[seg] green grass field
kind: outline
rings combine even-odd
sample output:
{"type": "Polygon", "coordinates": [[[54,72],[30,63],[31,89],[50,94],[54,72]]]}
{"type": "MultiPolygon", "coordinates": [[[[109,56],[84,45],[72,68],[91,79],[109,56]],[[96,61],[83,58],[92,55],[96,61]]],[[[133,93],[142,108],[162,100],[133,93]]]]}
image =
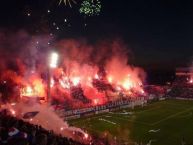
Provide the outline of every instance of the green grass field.
{"type": "Polygon", "coordinates": [[[116,139],[119,144],[127,144],[131,145],[135,142],[142,142],[146,145],[150,140],[154,140],[150,145],[181,145],[181,141],[183,136],[188,145],[193,145],[193,101],[171,100],[164,100],[166,101],[155,102],[148,105],[144,107],[138,107],[133,110],[131,109],[127,109],[116,112],[112,112],[99,115],[87,118],[83,118],[69,121],[69,124],[85,129],[91,134],[95,134],[102,137],[106,136],[106,138],[111,139],[116,139]],[[148,132],[151,130],[158,131],[156,132],[148,132]],[[128,114],[122,112],[133,112],[128,114]]]}

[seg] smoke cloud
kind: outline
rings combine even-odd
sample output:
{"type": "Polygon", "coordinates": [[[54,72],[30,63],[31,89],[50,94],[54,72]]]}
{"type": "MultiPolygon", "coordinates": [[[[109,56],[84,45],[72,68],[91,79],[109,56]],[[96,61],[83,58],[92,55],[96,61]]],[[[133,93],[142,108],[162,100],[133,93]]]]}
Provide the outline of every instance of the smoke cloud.
{"type": "Polygon", "coordinates": [[[10,108],[15,110],[18,115],[30,111],[40,111],[39,115],[32,120],[29,121],[34,124],[39,124],[49,130],[53,130],[57,133],[61,133],[61,127],[65,136],[72,136],[68,131],[72,131],[76,130],[85,134],[82,130],[70,127],[49,108],[47,106],[36,104],[29,106],[19,101],[25,98],[47,98],[48,84],[50,84],[52,99],[61,102],[71,108],[84,107],[86,106],[103,104],[107,102],[122,98],[122,96],[127,97],[133,97],[145,95],[143,89],[143,83],[145,79],[145,72],[140,68],[129,64],[129,57],[132,53],[121,40],[106,40],[92,44],[91,44],[84,39],[74,39],[56,40],[48,35],[43,35],[33,36],[24,31],[13,32],[5,31],[0,31],[0,96],[1,101],[18,101],[17,105],[10,108]],[[58,68],[49,68],[49,53],[53,51],[59,54],[58,68]],[[48,78],[50,74],[50,83],[48,83],[49,79],[48,78]]]}

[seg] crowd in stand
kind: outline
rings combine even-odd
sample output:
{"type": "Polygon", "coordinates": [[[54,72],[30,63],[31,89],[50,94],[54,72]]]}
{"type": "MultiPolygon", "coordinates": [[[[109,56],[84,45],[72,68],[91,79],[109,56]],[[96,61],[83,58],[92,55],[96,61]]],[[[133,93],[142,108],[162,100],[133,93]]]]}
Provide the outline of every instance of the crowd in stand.
{"type": "Polygon", "coordinates": [[[48,131],[39,126],[30,124],[14,117],[9,116],[5,111],[1,112],[0,113],[0,144],[3,145],[81,145],[83,144],[78,142],[71,140],[73,139],[66,138],[59,135],[54,134],[52,131],[48,131]]]}
{"type": "Polygon", "coordinates": [[[177,76],[173,83],[172,82],[172,86],[184,87],[188,87],[192,88],[193,86],[192,78],[191,77],[183,76],[177,76]]]}
{"type": "Polygon", "coordinates": [[[185,76],[178,76],[173,83],[171,89],[167,94],[167,97],[174,98],[182,98],[193,99],[193,84],[189,82],[189,79],[185,76]]]}
{"type": "Polygon", "coordinates": [[[174,87],[171,89],[172,90],[168,92],[167,96],[173,98],[182,98],[193,99],[193,88],[185,87],[174,87]]]}
{"type": "MultiPolygon", "coordinates": [[[[60,117],[68,118],[66,117],[70,116],[77,115],[82,115],[84,116],[85,114],[94,113],[97,111],[100,111],[109,109],[109,111],[116,109],[120,109],[121,106],[129,106],[129,104],[131,108],[133,100],[130,98],[120,98],[122,99],[118,99],[115,101],[110,101],[107,103],[102,105],[90,106],[82,108],[79,108],[67,110],[64,108],[60,108],[57,110],[56,111],[60,117]]],[[[138,97],[140,98],[135,98],[135,101],[140,100],[143,100],[143,98],[138,97]]]]}
{"type": "Polygon", "coordinates": [[[86,98],[86,97],[83,92],[82,88],[79,86],[73,86],[75,87],[71,87],[70,92],[71,92],[71,96],[75,99],[82,101],[84,104],[89,103],[90,100],[86,98]]]}
{"type": "Polygon", "coordinates": [[[183,85],[183,87],[186,83],[187,85],[187,77],[185,76],[177,76],[174,81],[173,84],[173,86],[177,86],[175,85],[179,86],[183,85]]]}

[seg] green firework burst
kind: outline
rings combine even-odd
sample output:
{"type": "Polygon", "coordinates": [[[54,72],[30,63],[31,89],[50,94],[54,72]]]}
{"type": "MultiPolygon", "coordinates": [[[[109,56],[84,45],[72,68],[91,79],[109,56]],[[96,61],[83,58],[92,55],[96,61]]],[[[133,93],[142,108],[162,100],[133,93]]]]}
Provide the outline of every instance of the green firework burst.
{"type": "Polygon", "coordinates": [[[90,16],[99,15],[99,14],[101,10],[101,2],[98,0],[84,0],[81,5],[81,6],[79,10],[80,13],[86,15],[86,16],[90,16]]]}

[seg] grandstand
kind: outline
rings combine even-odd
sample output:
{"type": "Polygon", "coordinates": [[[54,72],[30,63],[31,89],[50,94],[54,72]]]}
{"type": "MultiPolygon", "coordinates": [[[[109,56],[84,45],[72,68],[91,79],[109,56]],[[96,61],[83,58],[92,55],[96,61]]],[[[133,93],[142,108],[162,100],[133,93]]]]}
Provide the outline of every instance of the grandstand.
{"type": "MultiPolygon", "coordinates": [[[[173,83],[167,89],[162,86],[152,85],[144,86],[144,94],[136,94],[132,96],[117,94],[117,95],[121,96],[113,100],[109,100],[103,104],[91,104],[89,99],[86,98],[83,91],[79,85],[70,88],[71,95],[74,99],[74,102],[52,103],[52,105],[59,117],[68,122],[71,126],[75,126],[87,131],[91,135],[93,140],[89,144],[113,144],[117,145],[122,144],[129,144],[133,145],[137,144],[168,145],[173,145],[180,144],[183,137],[189,143],[193,143],[189,133],[193,125],[191,122],[193,109],[192,106],[193,102],[188,100],[193,100],[193,85],[191,81],[193,74],[189,68],[178,68],[176,71],[176,77],[173,83]],[[153,102],[150,101],[156,98],[156,100],[166,99],[165,101],[153,102]],[[180,124],[186,124],[185,126],[186,130],[183,130],[183,127],[180,127],[180,124]],[[72,103],[77,105],[71,106],[72,103]],[[177,99],[184,99],[182,100],[175,100],[177,99]],[[83,105],[79,103],[82,101],[83,105]],[[169,128],[166,126],[172,126],[169,128]],[[167,138],[164,141],[163,138],[167,138]]],[[[50,145],[71,144],[73,145],[84,144],[68,138],[62,137],[42,128],[41,127],[24,122],[13,117],[1,114],[1,119],[4,123],[1,124],[1,134],[0,142],[6,145],[13,145],[18,143],[18,141],[24,144],[28,144],[33,145],[33,144],[50,145]],[[9,136],[9,130],[13,128],[18,130],[22,136],[16,137],[9,136]],[[33,134],[34,130],[36,133],[35,137],[33,134]]],[[[111,90],[112,92],[116,91],[112,87],[103,80],[96,80],[93,81],[93,85],[100,91],[111,90]]]]}
{"type": "Polygon", "coordinates": [[[72,140],[72,139],[60,136],[55,134],[51,131],[46,130],[40,126],[36,125],[33,125],[24,121],[11,116],[6,113],[6,111],[2,111],[1,113],[0,111],[0,144],[3,145],[64,145],[62,144],[69,145],[83,145],[83,144],[72,140]]]}
{"type": "Polygon", "coordinates": [[[176,76],[175,81],[174,79],[173,85],[178,86],[188,86],[193,84],[193,67],[183,67],[179,68],[176,68],[176,73],[175,71],[176,76]]]}
{"type": "Polygon", "coordinates": [[[167,96],[167,97],[181,99],[188,99],[192,100],[193,98],[193,81],[192,83],[193,79],[193,68],[177,68],[176,71],[176,77],[170,89],[170,91],[168,91],[167,96]]]}

